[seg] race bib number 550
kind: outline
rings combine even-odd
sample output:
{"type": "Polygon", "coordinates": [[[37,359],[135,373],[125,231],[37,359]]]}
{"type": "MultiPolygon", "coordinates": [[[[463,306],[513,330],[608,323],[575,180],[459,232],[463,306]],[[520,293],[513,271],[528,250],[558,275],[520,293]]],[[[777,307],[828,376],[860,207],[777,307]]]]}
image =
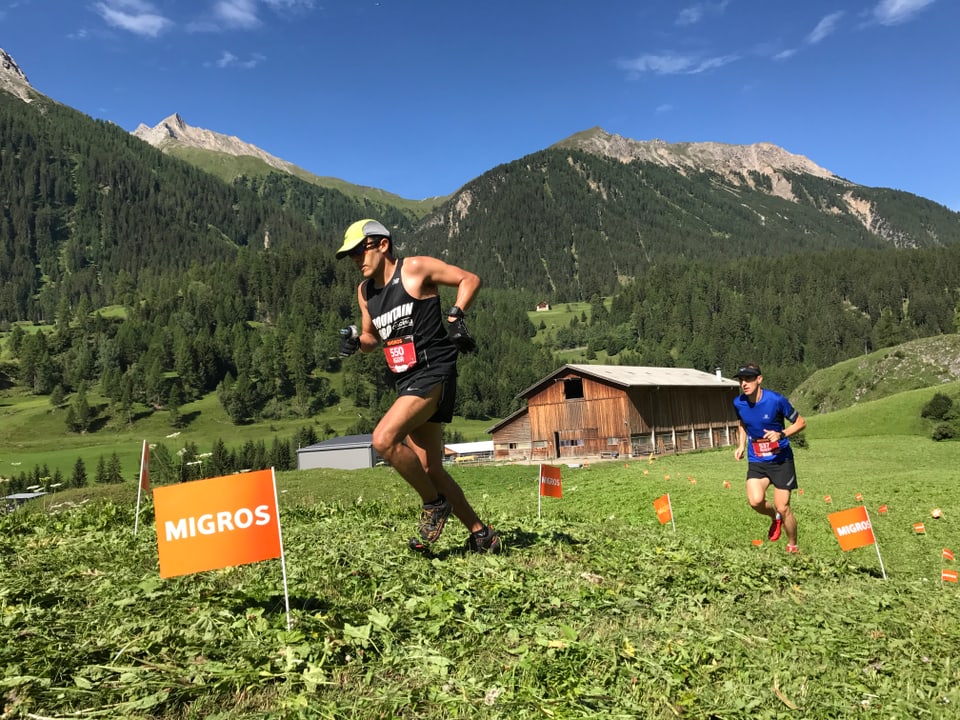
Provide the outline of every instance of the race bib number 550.
{"type": "Polygon", "coordinates": [[[394,373],[401,373],[413,367],[417,364],[417,355],[413,336],[409,335],[390,339],[386,341],[383,348],[385,356],[389,369],[394,373]]]}

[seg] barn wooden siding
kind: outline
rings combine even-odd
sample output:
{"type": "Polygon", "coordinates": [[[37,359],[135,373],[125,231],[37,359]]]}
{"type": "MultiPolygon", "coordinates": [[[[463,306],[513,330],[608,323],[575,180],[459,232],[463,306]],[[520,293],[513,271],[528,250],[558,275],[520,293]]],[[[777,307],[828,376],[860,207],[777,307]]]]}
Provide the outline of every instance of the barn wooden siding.
{"type": "Polygon", "coordinates": [[[494,460],[522,460],[530,458],[531,452],[531,440],[529,414],[525,408],[506,419],[497,431],[493,433],[494,441],[494,460]]]}
{"type": "MultiPolygon", "coordinates": [[[[736,442],[737,419],[731,402],[738,391],[731,387],[641,386],[625,388],[572,372],[559,376],[528,399],[529,459],[545,460],[585,457],[641,456],[651,453],[669,453],[732,445],[736,442]],[[582,386],[582,397],[567,397],[578,393],[582,386]]],[[[506,437],[518,438],[523,431],[522,423],[505,423],[494,434],[495,447],[503,445],[506,437]]]]}

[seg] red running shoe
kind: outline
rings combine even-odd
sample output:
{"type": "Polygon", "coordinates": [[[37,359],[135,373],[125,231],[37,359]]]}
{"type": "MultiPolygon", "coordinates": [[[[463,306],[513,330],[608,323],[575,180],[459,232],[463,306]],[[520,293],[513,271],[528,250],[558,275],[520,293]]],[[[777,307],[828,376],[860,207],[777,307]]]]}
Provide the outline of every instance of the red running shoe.
{"type": "Polygon", "coordinates": [[[768,533],[768,541],[775,542],[781,537],[782,520],[779,516],[773,520],[768,533]]]}
{"type": "Polygon", "coordinates": [[[787,544],[786,548],[786,552],[788,553],[795,554],[799,553],[799,549],[797,545],[795,545],[787,544]]]}

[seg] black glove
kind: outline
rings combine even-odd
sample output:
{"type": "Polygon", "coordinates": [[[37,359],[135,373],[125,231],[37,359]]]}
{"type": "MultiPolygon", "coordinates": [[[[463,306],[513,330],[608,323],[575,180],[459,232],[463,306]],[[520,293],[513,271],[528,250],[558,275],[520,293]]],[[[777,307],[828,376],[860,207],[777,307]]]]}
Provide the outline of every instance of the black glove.
{"type": "Polygon", "coordinates": [[[342,358],[349,357],[358,351],[360,347],[359,333],[355,325],[340,329],[340,335],[339,356],[342,358]]]}
{"type": "Polygon", "coordinates": [[[459,317],[454,322],[448,323],[448,332],[450,339],[460,353],[468,354],[476,351],[477,347],[476,341],[472,337],[466,329],[463,318],[459,317]]]}

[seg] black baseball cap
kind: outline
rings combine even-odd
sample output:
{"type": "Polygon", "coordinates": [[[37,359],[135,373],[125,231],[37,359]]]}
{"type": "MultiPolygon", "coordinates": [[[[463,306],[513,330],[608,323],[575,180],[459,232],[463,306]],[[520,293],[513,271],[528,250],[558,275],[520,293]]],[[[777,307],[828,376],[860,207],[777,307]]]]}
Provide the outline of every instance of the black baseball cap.
{"type": "Polygon", "coordinates": [[[760,376],[762,374],[759,366],[754,363],[748,363],[739,367],[734,377],[738,379],[743,378],[752,378],[760,376]]]}

